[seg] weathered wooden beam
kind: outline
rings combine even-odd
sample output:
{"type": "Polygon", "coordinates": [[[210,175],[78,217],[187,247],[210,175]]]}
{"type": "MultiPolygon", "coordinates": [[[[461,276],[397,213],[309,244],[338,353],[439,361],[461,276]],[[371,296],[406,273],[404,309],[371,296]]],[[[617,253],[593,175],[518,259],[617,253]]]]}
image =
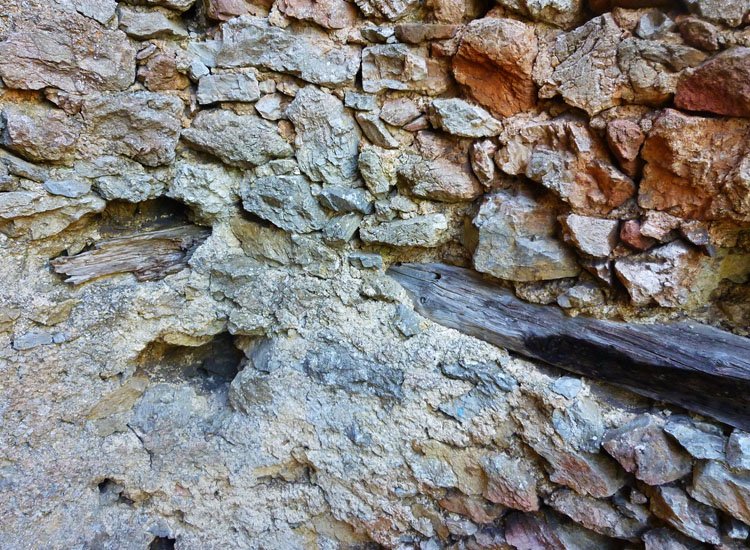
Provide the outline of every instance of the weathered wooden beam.
{"type": "Polygon", "coordinates": [[[750,339],[698,323],[641,324],[599,320],[582,316],[568,317],[558,308],[527,303],[468,269],[437,264],[403,264],[392,266],[388,271],[409,293],[418,312],[435,322],[521,354],[579,374],[614,384],[651,398],[678,405],[750,432],[750,339]]]}
{"type": "Polygon", "coordinates": [[[192,225],[185,225],[176,227],[130,235],[107,240],[96,243],[94,249],[71,256],[61,256],[50,261],[53,270],[68,277],[65,281],[74,284],[79,284],[103,276],[117,273],[132,272],[139,281],[157,280],[169,274],[179,271],[185,267],[193,252],[210,234],[210,229],[192,225]]]}

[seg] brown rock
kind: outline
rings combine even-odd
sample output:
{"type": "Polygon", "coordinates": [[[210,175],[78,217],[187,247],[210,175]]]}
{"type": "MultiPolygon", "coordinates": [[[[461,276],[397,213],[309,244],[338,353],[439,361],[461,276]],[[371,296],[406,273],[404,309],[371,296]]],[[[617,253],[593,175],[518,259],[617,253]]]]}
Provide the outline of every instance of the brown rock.
{"type": "Polygon", "coordinates": [[[296,19],[315,22],[319,25],[328,29],[340,29],[353,26],[357,17],[356,7],[351,3],[344,0],[280,0],[275,4],[281,12],[288,17],[296,19]]]}
{"type": "Polygon", "coordinates": [[[665,6],[669,6],[674,4],[674,0],[589,0],[588,3],[592,10],[598,13],[610,12],[619,7],[631,9],[665,6]]]}
{"type": "Polygon", "coordinates": [[[606,451],[618,461],[626,471],[632,473],[639,479],[650,485],[659,485],[677,480],[690,473],[692,464],[689,456],[676,444],[669,440],[663,431],[650,416],[642,416],[620,428],[607,432],[602,445],[606,451]]]}
{"type": "Polygon", "coordinates": [[[647,211],[644,216],[641,222],[640,232],[643,236],[652,238],[662,242],[666,242],[674,240],[677,236],[675,230],[681,225],[681,219],[664,212],[656,211],[647,211]]]}
{"type": "Polygon", "coordinates": [[[619,222],[615,220],[609,220],[574,214],[570,214],[560,218],[564,233],[565,240],[575,246],[585,254],[596,257],[606,257],[610,255],[617,243],[617,233],[619,222]]]}
{"type": "Polygon", "coordinates": [[[452,24],[411,23],[396,25],[394,29],[396,38],[402,42],[416,44],[431,40],[439,40],[452,38],[458,30],[458,25],[452,24]]]}
{"type": "Polygon", "coordinates": [[[511,508],[528,512],[539,510],[539,500],[537,494],[537,483],[528,467],[521,461],[502,454],[494,454],[482,458],[482,465],[488,480],[483,494],[485,498],[492,502],[502,504],[511,508]]]}
{"type": "Polygon", "coordinates": [[[681,241],[677,240],[649,251],[615,260],[615,270],[618,277],[629,292],[632,302],[637,305],[647,305],[654,302],[663,307],[677,307],[686,303],[703,265],[700,252],[681,241]]]}
{"type": "Polygon", "coordinates": [[[638,203],[642,208],[664,210],[676,216],[701,220],[716,220],[723,219],[744,222],[750,221],[750,126],[750,120],[739,118],[721,119],[690,116],[668,108],[656,121],[645,142],[641,154],[646,163],[639,191],[638,203]]]}
{"type": "Polygon", "coordinates": [[[126,89],[133,83],[135,76],[135,51],[123,31],[106,29],[90,18],[69,12],[45,11],[39,19],[22,21],[0,44],[0,76],[7,87],[34,90],[50,87],[58,88],[70,92],[118,91],[126,89]]]}
{"type": "Polygon", "coordinates": [[[643,538],[645,545],[645,550],[705,550],[705,546],[698,542],[688,538],[681,534],[665,528],[654,529],[644,534],[643,538]]]}
{"type": "Polygon", "coordinates": [[[443,498],[438,501],[441,507],[448,511],[468,517],[474,522],[480,524],[491,523],[501,516],[506,509],[505,507],[489,502],[482,497],[466,495],[455,489],[449,491],[443,498]]]}
{"type": "Polygon", "coordinates": [[[690,496],[703,503],[718,508],[735,518],[750,524],[750,485],[750,473],[746,472],[738,473],[733,472],[720,462],[712,461],[701,462],[695,469],[692,485],[689,489],[690,496]]]}
{"type": "Polygon", "coordinates": [[[389,124],[396,126],[401,127],[419,117],[421,112],[415,103],[411,99],[405,98],[397,98],[385,102],[382,107],[380,113],[380,117],[389,124]]]}
{"type": "Polygon", "coordinates": [[[497,148],[494,142],[490,140],[484,140],[473,143],[470,149],[470,160],[472,169],[475,175],[484,186],[488,188],[492,186],[496,179],[496,166],[493,158],[497,148]]]}
{"type": "Polygon", "coordinates": [[[605,536],[620,539],[638,540],[639,536],[647,529],[647,523],[640,518],[631,518],[623,516],[613,504],[607,501],[579,495],[568,489],[559,489],[544,501],[559,513],[563,514],[582,526],[605,536]]]}
{"type": "Polygon", "coordinates": [[[623,119],[616,119],[609,122],[607,126],[606,135],[607,144],[625,173],[632,178],[636,176],[640,164],[637,159],[642,145],[645,139],[645,135],[638,124],[629,120],[623,119]]]}
{"type": "Polygon", "coordinates": [[[679,19],[677,22],[680,33],[687,44],[708,51],[718,51],[720,47],[721,32],[719,28],[713,24],[693,16],[689,16],[679,19]]]}
{"type": "Polygon", "coordinates": [[[641,230],[641,224],[639,220],[628,220],[622,224],[620,231],[620,238],[622,242],[635,249],[644,251],[652,247],[657,243],[656,239],[642,235],[641,230]]]}
{"type": "Polygon", "coordinates": [[[515,20],[498,18],[485,18],[471,22],[465,29],[458,52],[453,61],[453,70],[456,80],[467,88],[468,93],[477,101],[489,109],[496,115],[506,117],[533,108],[536,103],[536,87],[532,80],[533,63],[537,53],[537,41],[533,28],[515,20]]]}
{"type": "Polygon", "coordinates": [[[562,117],[549,121],[520,121],[506,125],[499,139],[501,145],[495,159],[501,170],[512,175],[522,174],[552,190],[572,206],[576,213],[594,216],[605,216],[635,194],[635,186],[632,180],[623,174],[611,163],[608,148],[589,128],[585,122],[567,117],[562,117]]]}
{"type": "Polygon", "coordinates": [[[531,514],[514,513],[507,517],[506,524],[506,541],[517,550],[611,550],[617,546],[616,542],[566,520],[551,512],[531,514]]]}
{"type": "Polygon", "coordinates": [[[675,104],[678,108],[696,111],[707,111],[723,115],[745,117],[750,116],[750,48],[738,47],[721,53],[698,67],[694,73],[680,82],[675,98],[675,104]]]}
{"type": "Polygon", "coordinates": [[[252,1],[244,0],[203,0],[207,17],[211,19],[222,21],[226,21],[235,17],[247,14],[259,15],[268,10],[274,2],[271,0],[256,0],[252,1]]]}
{"type": "Polygon", "coordinates": [[[183,74],[178,72],[174,56],[167,54],[160,54],[152,56],[144,66],[139,67],[137,74],[138,79],[143,82],[146,88],[152,91],[181,90],[187,87],[190,83],[189,79],[183,74]]]}
{"type": "Polygon", "coordinates": [[[67,162],[73,159],[80,130],[80,125],[77,119],[69,117],[61,110],[44,108],[40,106],[23,109],[14,105],[9,105],[4,108],[0,117],[0,127],[3,131],[0,135],[0,144],[33,162],[67,162]]]}
{"type": "Polygon", "coordinates": [[[650,502],[650,509],[658,517],[689,537],[707,543],[716,544],[721,540],[718,528],[719,522],[717,511],[710,507],[694,501],[681,489],[677,487],[658,487],[653,492],[650,502]]]}

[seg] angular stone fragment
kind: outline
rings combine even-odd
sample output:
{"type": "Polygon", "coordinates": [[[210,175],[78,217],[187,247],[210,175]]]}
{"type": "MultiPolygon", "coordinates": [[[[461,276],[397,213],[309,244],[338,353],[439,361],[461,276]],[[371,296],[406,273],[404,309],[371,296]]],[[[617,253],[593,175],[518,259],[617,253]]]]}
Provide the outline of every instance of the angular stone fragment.
{"type": "Polygon", "coordinates": [[[689,456],[674,443],[667,438],[662,429],[650,416],[642,416],[619,428],[607,432],[602,445],[606,451],[618,461],[626,471],[634,474],[636,478],[650,485],[660,485],[674,481],[683,477],[690,473],[692,464],[689,456]]]}
{"type": "Polygon", "coordinates": [[[34,90],[50,87],[58,88],[71,93],[87,93],[99,91],[120,91],[129,87],[135,80],[135,51],[123,32],[108,30],[89,18],[73,13],[50,10],[43,13],[35,22],[27,21],[8,34],[0,45],[0,76],[7,87],[34,90]]]}
{"type": "Polygon", "coordinates": [[[717,461],[706,461],[698,464],[693,473],[693,481],[689,491],[690,495],[698,501],[722,510],[733,517],[746,523],[750,523],[750,508],[748,504],[750,500],[750,472],[734,473],[717,461]]]}
{"type": "Polygon", "coordinates": [[[207,17],[220,21],[226,21],[240,16],[249,14],[258,15],[265,15],[274,3],[270,0],[203,0],[207,17]]]}
{"type": "Polygon", "coordinates": [[[272,26],[265,19],[247,16],[243,16],[228,21],[222,25],[223,43],[216,56],[217,67],[258,67],[291,74],[314,84],[336,86],[354,83],[354,79],[360,64],[360,48],[356,46],[335,44],[324,32],[308,27],[304,32],[298,33],[272,26]]]}
{"type": "Polygon", "coordinates": [[[636,175],[639,164],[637,160],[642,145],[646,137],[639,125],[626,119],[614,119],[608,123],[606,131],[606,137],[607,143],[610,149],[615,156],[620,166],[626,174],[633,178],[636,175]]]}
{"type": "Polygon", "coordinates": [[[137,73],[137,79],[143,82],[146,88],[151,91],[156,91],[179,90],[186,88],[190,83],[188,78],[178,70],[176,57],[172,55],[162,54],[158,54],[149,58],[147,63],[143,66],[139,67],[137,73]]]}
{"type": "Polygon", "coordinates": [[[482,466],[487,477],[487,486],[482,495],[492,502],[499,503],[514,509],[529,512],[539,510],[539,500],[537,494],[537,482],[528,466],[521,461],[502,454],[490,454],[481,460],[482,466]]]}
{"type": "Polygon", "coordinates": [[[335,246],[343,246],[353,238],[363,218],[361,214],[357,212],[350,212],[345,214],[331,217],[322,230],[323,235],[323,239],[327,244],[335,246]]]}
{"type": "Polygon", "coordinates": [[[294,100],[287,109],[286,114],[294,125],[296,133],[295,143],[297,159],[301,170],[314,182],[322,181],[331,184],[338,184],[355,180],[357,175],[357,161],[360,132],[354,119],[338,98],[315,87],[309,86],[299,91],[294,100]]]}
{"type": "Polygon", "coordinates": [[[687,416],[673,415],[664,427],[664,431],[676,439],[682,447],[686,449],[691,456],[698,459],[714,459],[721,460],[725,458],[724,450],[727,439],[723,434],[721,428],[708,422],[696,421],[687,416]]]}
{"type": "Polygon", "coordinates": [[[644,208],[669,211],[673,215],[700,220],[730,219],[737,221],[750,221],[750,120],[739,118],[721,119],[690,116],[668,108],[655,122],[643,146],[642,156],[646,163],[639,191],[638,204],[644,208]],[[715,151],[721,151],[722,155],[716,156],[715,151]]]}
{"type": "Polygon", "coordinates": [[[739,470],[745,470],[750,471],[750,434],[736,428],[732,433],[726,445],[726,460],[730,467],[739,470]]]}
{"type": "Polygon", "coordinates": [[[620,239],[629,246],[638,250],[647,250],[657,243],[656,239],[646,236],[641,233],[641,222],[638,220],[628,220],[622,224],[620,232],[620,239]]]}
{"type": "Polygon", "coordinates": [[[358,166],[362,177],[369,191],[375,196],[381,196],[388,192],[392,186],[396,185],[396,171],[394,155],[390,154],[386,151],[378,147],[367,147],[361,152],[358,159],[358,166]]]}
{"type": "Polygon", "coordinates": [[[415,312],[411,309],[402,304],[398,304],[396,308],[396,312],[393,319],[393,323],[396,328],[404,337],[408,338],[416,335],[420,333],[424,330],[424,326],[415,312]]]}
{"type": "Polygon", "coordinates": [[[453,72],[457,81],[467,89],[471,97],[487,108],[496,116],[507,117],[533,108],[536,103],[536,87],[532,79],[532,72],[534,60],[537,54],[537,41],[533,28],[517,20],[489,17],[470,22],[464,31],[458,52],[453,61],[453,72]]]}
{"type": "Polygon", "coordinates": [[[397,20],[416,10],[419,4],[418,0],[354,0],[357,6],[367,18],[386,19],[390,21],[397,20]]]}
{"type": "Polygon", "coordinates": [[[399,141],[395,139],[385,125],[380,119],[377,113],[365,112],[357,112],[355,117],[360,127],[365,135],[374,145],[388,149],[397,149],[400,145],[399,141]]]}
{"type": "Polygon", "coordinates": [[[444,214],[438,213],[392,221],[378,224],[372,223],[363,224],[360,228],[360,238],[365,242],[386,244],[397,246],[435,247],[445,243],[450,239],[447,220],[444,214]]]}
{"type": "Polygon", "coordinates": [[[0,232],[12,237],[17,237],[27,234],[33,240],[49,237],[61,232],[67,227],[87,215],[103,211],[106,205],[105,201],[93,193],[79,197],[73,198],[34,191],[11,191],[0,193],[0,232]]]}
{"type": "Polygon", "coordinates": [[[121,156],[104,155],[88,161],[78,161],[74,167],[78,175],[92,180],[96,191],[107,200],[123,200],[135,203],[155,198],[162,195],[169,180],[173,177],[171,167],[154,170],[147,170],[140,163],[121,156]]]}
{"type": "Polygon", "coordinates": [[[91,187],[90,183],[72,180],[63,180],[59,181],[49,180],[44,183],[44,187],[49,193],[70,198],[77,198],[86,194],[90,191],[91,187]]]}
{"type": "Polygon", "coordinates": [[[366,47],[362,53],[362,85],[365,92],[376,93],[386,89],[415,91],[431,95],[438,95],[446,91],[450,85],[450,79],[445,66],[441,61],[429,58],[427,47],[413,47],[402,44],[388,44],[366,47]]]}
{"type": "Polygon", "coordinates": [[[593,19],[573,31],[562,34],[557,38],[552,51],[553,72],[545,82],[539,93],[540,97],[553,97],[558,94],[569,104],[582,109],[591,115],[619,104],[624,80],[617,63],[618,46],[623,32],[609,13],[593,19]]]}
{"type": "Polygon", "coordinates": [[[405,98],[399,98],[386,101],[383,105],[380,112],[380,117],[387,123],[396,126],[401,127],[419,117],[421,112],[415,103],[411,99],[405,98]]]}
{"type": "Polygon", "coordinates": [[[715,25],[709,22],[694,16],[687,16],[679,20],[678,25],[680,33],[687,44],[706,51],[714,52],[720,49],[721,34],[721,30],[715,25]]]}
{"type": "Polygon", "coordinates": [[[274,158],[285,158],[293,155],[293,148],[279,134],[276,126],[254,115],[238,115],[225,110],[200,111],[194,119],[191,127],[183,130],[182,137],[189,145],[199,150],[213,154],[228,164],[244,168],[252,167],[265,163],[274,158]]]}
{"type": "Polygon", "coordinates": [[[478,245],[474,253],[473,262],[476,270],[503,279],[519,281],[545,280],[577,276],[580,270],[573,253],[559,240],[555,238],[556,224],[553,204],[547,199],[537,200],[528,192],[513,193],[505,191],[496,191],[486,198],[473,222],[478,231],[478,245]]]}
{"type": "Polygon", "coordinates": [[[691,13],[695,14],[714,22],[721,23],[734,27],[740,26],[743,22],[747,23],[750,18],[750,8],[745,1],[729,0],[685,0],[685,3],[691,13]]]}
{"type": "Polygon", "coordinates": [[[89,17],[104,25],[106,25],[114,15],[117,7],[116,0],[74,0],[75,9],[81,14],[87,17],[89,17]]]}
{"type": "Polygon", "coordinates": [[[506,540],[515,550],[612,550],[617,547],[617,543],[598,534],[588,530],[547,511],[544,513],[530,514],[514,513],[507,517],[506,524],[506,540]]]}
{"type": "Polygon", "coordinates": [[[199,104],[208,104],[223,101],[253,102],[260,98],[260,92],[257,79],[253,74],[223,74],[221,75],[208,75],[201,78],[198,84],[197,97],[199,104]]]}
{"type": "Polygon", "coordinates": [[[374,253],[354,252],[347,257],[350,264],[361,269],[379,269],[383,267],[383,260],[381,255],[374,253]]]}
{"type": "Polygon", "coordinates": [[[721,53],[698,67],[691,75],[680,82],[675,97],[675,105],[681,109],[697,111],[707,111],[723,115],[745,117],[750,116],[750,48],[744,47],[737,47],[721,53]]]}
{"type": "Polygon", "coordinates": [[[663,486],[655,489],[650,501],[650,509],[658,517],[689,537],[706,543],[717,544],[720,540],[720,534],[718,529],[719,519],[716,510],[707,506],[694,501],[680,488],[663,486]]]}
{"type": "Polygon", "coordinates": [[[544,501],[555,510],[571,519],[584,527],[607,537],[630,540],[638,540],[640,536],[647,528],[647,523],[638,519],[623,516],[614,505],[607,501],[580,495],[569,489],[559,489],[544,501]]]}
{"type": "Polygon", "coordinates": [[[619,222],[615,220],[610,220],[570,214],[560,218],[565,236],[566,241],[575,246],[584,253],[596,257],[607,257],[617,244],[619,222]]]}
{"type": "Polygon", "coordinates": [[[196,1],[197,0],[127,0],[131,3],[136,4],[144,4],[150,6],[161,6],[180,12],[184,12],[191,8],[196,1]]]}
{"type": "Polygon", "coordinates": [[[324,207],[337,212],[350,212],[357,211],[363,214],[369,214],[373,211],[373,206],[366,191],[360,188],[351,188],[336,186],[325,186],[318,196],[319,201],[324,207]]]}
{"type": "Polygon", "coordinates": [[[431,104],[430,117],[434,125],[451,134],[466,137],[487,137],[499,134],[502,129],[502,123],[493,117],[483,109],[458,98],[449,99],[434,99],[431,104]]]}
{"type": "Polygon", "coordinates": [[[473,143],[470,149],[470,161],[472,170],[479,181],[488,189],[495,182],[496,166],[493,158],[497,148],[494,142],[490,140],[484,140],[473,143]]]}
{"type": "Polygon", "coordinates": [[[118,10],[119,24],[119,28],[129,35],[137,39],[141,40],[164,37],[169,38],[187,36],[187,30],[182,23],[169,18],[162,11],[152,11],[138,10],[125,6],[120,6],[118,10]]]}
{"type": "Polygon", "coordinates": [[[498,150],[496,160],[501,170],[512,175],[522,174],[552,190],[573,207],[576,213],[597,216],[606,215],[633,196],[636,188],[632,180],[620,172],[610,161],[608,148],[589,128],[587,124],[574,118],[563,117],[549,121],[509,124],[499,138],[501,146],[498,150]]]}
{"type": "Polygon", "coordinates": [[[641,38],[648,39],[658,38],[664,34],[675,29],[676,25],[665,13],[659,10],[652,10],[643,15],[639,20],[634,33],[641,38]]]}
{"type": "Polygon", "coordinates": [[[6,105],[0,114],[0,144],[17,153],[28,160],[36,162],[68,162],[73,159],[80,130],[80,124],[78,120],[67,116],[63,111],[56,109],[48,109],[40,106],[23,109],[18,106],[6,105]]]}
{"type": "Polygon", "coordinates": [[[420,132],[416,140],[420,155],[407,154],[400,157],[397,171],[398,183],[410,194],[417,197],[446,202],[456,202],[474,199],[482,194],[483,189],[471,170],[468,154],[469,140],[461,140],[430,132],[420,132]]]}
{"type": "Polygon", "coordinates": [[[700,543],[685,536],[680,533],[664,528],[659,528],[649,531],[643,535],[643,539],[645,543],[645,550],[705,550],[705,546],[700,543]]]}
{"type": "Polygon", "coordinates": [[[434,23],[406,23],[397,25],[394,28],[396,38],[401,42],[416,44],[432,40],[448,39],[453,37],[459,29],[458,25],[434,23]]]}
{"type": "Polygon", "coordinates": [[[156,166],[173,161],[181,127],[180,118],[184,105],[178,97],[156,93],[141,91],[110,94],[96,94],[87,96],[83,101],[82,114],[85,125],[81,137],[79,151],[88,156],[107,154],[117,154],[129,157],[147,166],[156,166]]]}
{"type": "Polygon", "coordinates": [[[239,171],[230,169],[219,163],[199,162],[194,161],[176,163],[174,176],[168,180],[166,195],[177,199],[190,206],[197,219],[212,222],[223,215],[228,214],[236,202],[239,189],[239,171]]]}
{"type": "Polygon", "coordinates": [[[560,307],[567,308],[582,308],[595,306],[604,303],[604,296],[600,288],[595,283],[589,282],[581,282],[566,290],[558,296],[557,303],[560,307]]]}
{"type": "Polygon", "coordinates": [[[282,94],[278,93],[266,94],[256,102],[254,106],[260,116],[267,120],[276,121],[286,117],[286,109],[290,102],[288,98],[282,94]]]}
{"type": "Polygon", "coordinates": [[[364,94],[351,91],[347,91],[345,95],[345,101],[344,103],[346,107],[361,111],[373,111],[377,106],[376,96],[368,94],[364,94]]]}
{"type": "Polygon", "coordinates": [[[345,0],[280,0],[276,4],[280,12],[290,18],[313,22],[327,29],[340,29],[350,27],[356,22],[357,11],[353,4],[345,0]]]}
{"type": "Polygon", "coordinates": [[[584,4],[583,0],[499,0],[498,4],[516,12],[529,19],[536,21],[541,21],[549,24],[567,29],[575,27],[584,19],[584,4]]]}
{"type": "Polygon", "coordinates": [[[700,252],[681,241],[677,240],[649,251],[615,260],[615,270],[618,277],[627,289],[634,304],[645,305],[655,302],[663,307],[676,307],[686,303],[692,290],[692,287],[703,267],[700,252]]]}
{"type": "Polygon", "coordinates": [[[303,176],[272,176],[257,179],[247,178],[243,184],[241,192],[244,209],[269,221],[278,227],[287,231],[297,233],[306,233],[321,229],[329,219],[312,194],[309,181],[303,176]]]}

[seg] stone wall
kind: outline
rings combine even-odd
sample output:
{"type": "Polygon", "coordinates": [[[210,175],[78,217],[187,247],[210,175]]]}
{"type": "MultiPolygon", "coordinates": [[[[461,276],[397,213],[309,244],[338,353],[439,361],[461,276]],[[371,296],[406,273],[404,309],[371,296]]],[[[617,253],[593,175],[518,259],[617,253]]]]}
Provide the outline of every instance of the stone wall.
{"type": "Polygon", "coordinates": [[[747,0],[354,0],[1,0],[0,16],[0,549],[157,549],[670,550],[747,548],[750,519],[750,433],[533,362],[422,318],[414,312],[404,290],[384,272],[390,263],[435,261],[474,268],[526,300],[582,315],[638,322],[693,320],[750,336],[750,5],[747,0]]]}

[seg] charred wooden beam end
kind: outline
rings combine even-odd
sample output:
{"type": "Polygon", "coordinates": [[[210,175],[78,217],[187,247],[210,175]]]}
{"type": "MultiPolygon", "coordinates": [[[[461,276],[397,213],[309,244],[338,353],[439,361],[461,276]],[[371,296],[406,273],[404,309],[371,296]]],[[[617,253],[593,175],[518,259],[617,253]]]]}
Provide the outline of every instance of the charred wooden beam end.
{"type": "Polygon", "coordinates": [[[388,271],[409,293],[418,312],[435,322],[521,354],[579,374],[614,384],[651,398],[675,404],[745,430],[750,430],[750,340],[712,327],[696,323],[652,324],[636,324],[566,316],[558,307],[529,304],[484,279],[472,270],[439,264],[402,264],[392,266],[388,271]]]}
{"type": "Polygon", "coordinates": [[[96,243],[94,249],[71,256],[62,256],[51,260],[50,264],[55,272],[67,276],[65,282],[79,284],[102,276],[127,272],[133,272],[139,281],[150,281],[159,279],[183,269],[187,264],[193,252],[211,234],[209,229],[192,225],[175,227],[125,236],[107,240],[96,243]]]}

